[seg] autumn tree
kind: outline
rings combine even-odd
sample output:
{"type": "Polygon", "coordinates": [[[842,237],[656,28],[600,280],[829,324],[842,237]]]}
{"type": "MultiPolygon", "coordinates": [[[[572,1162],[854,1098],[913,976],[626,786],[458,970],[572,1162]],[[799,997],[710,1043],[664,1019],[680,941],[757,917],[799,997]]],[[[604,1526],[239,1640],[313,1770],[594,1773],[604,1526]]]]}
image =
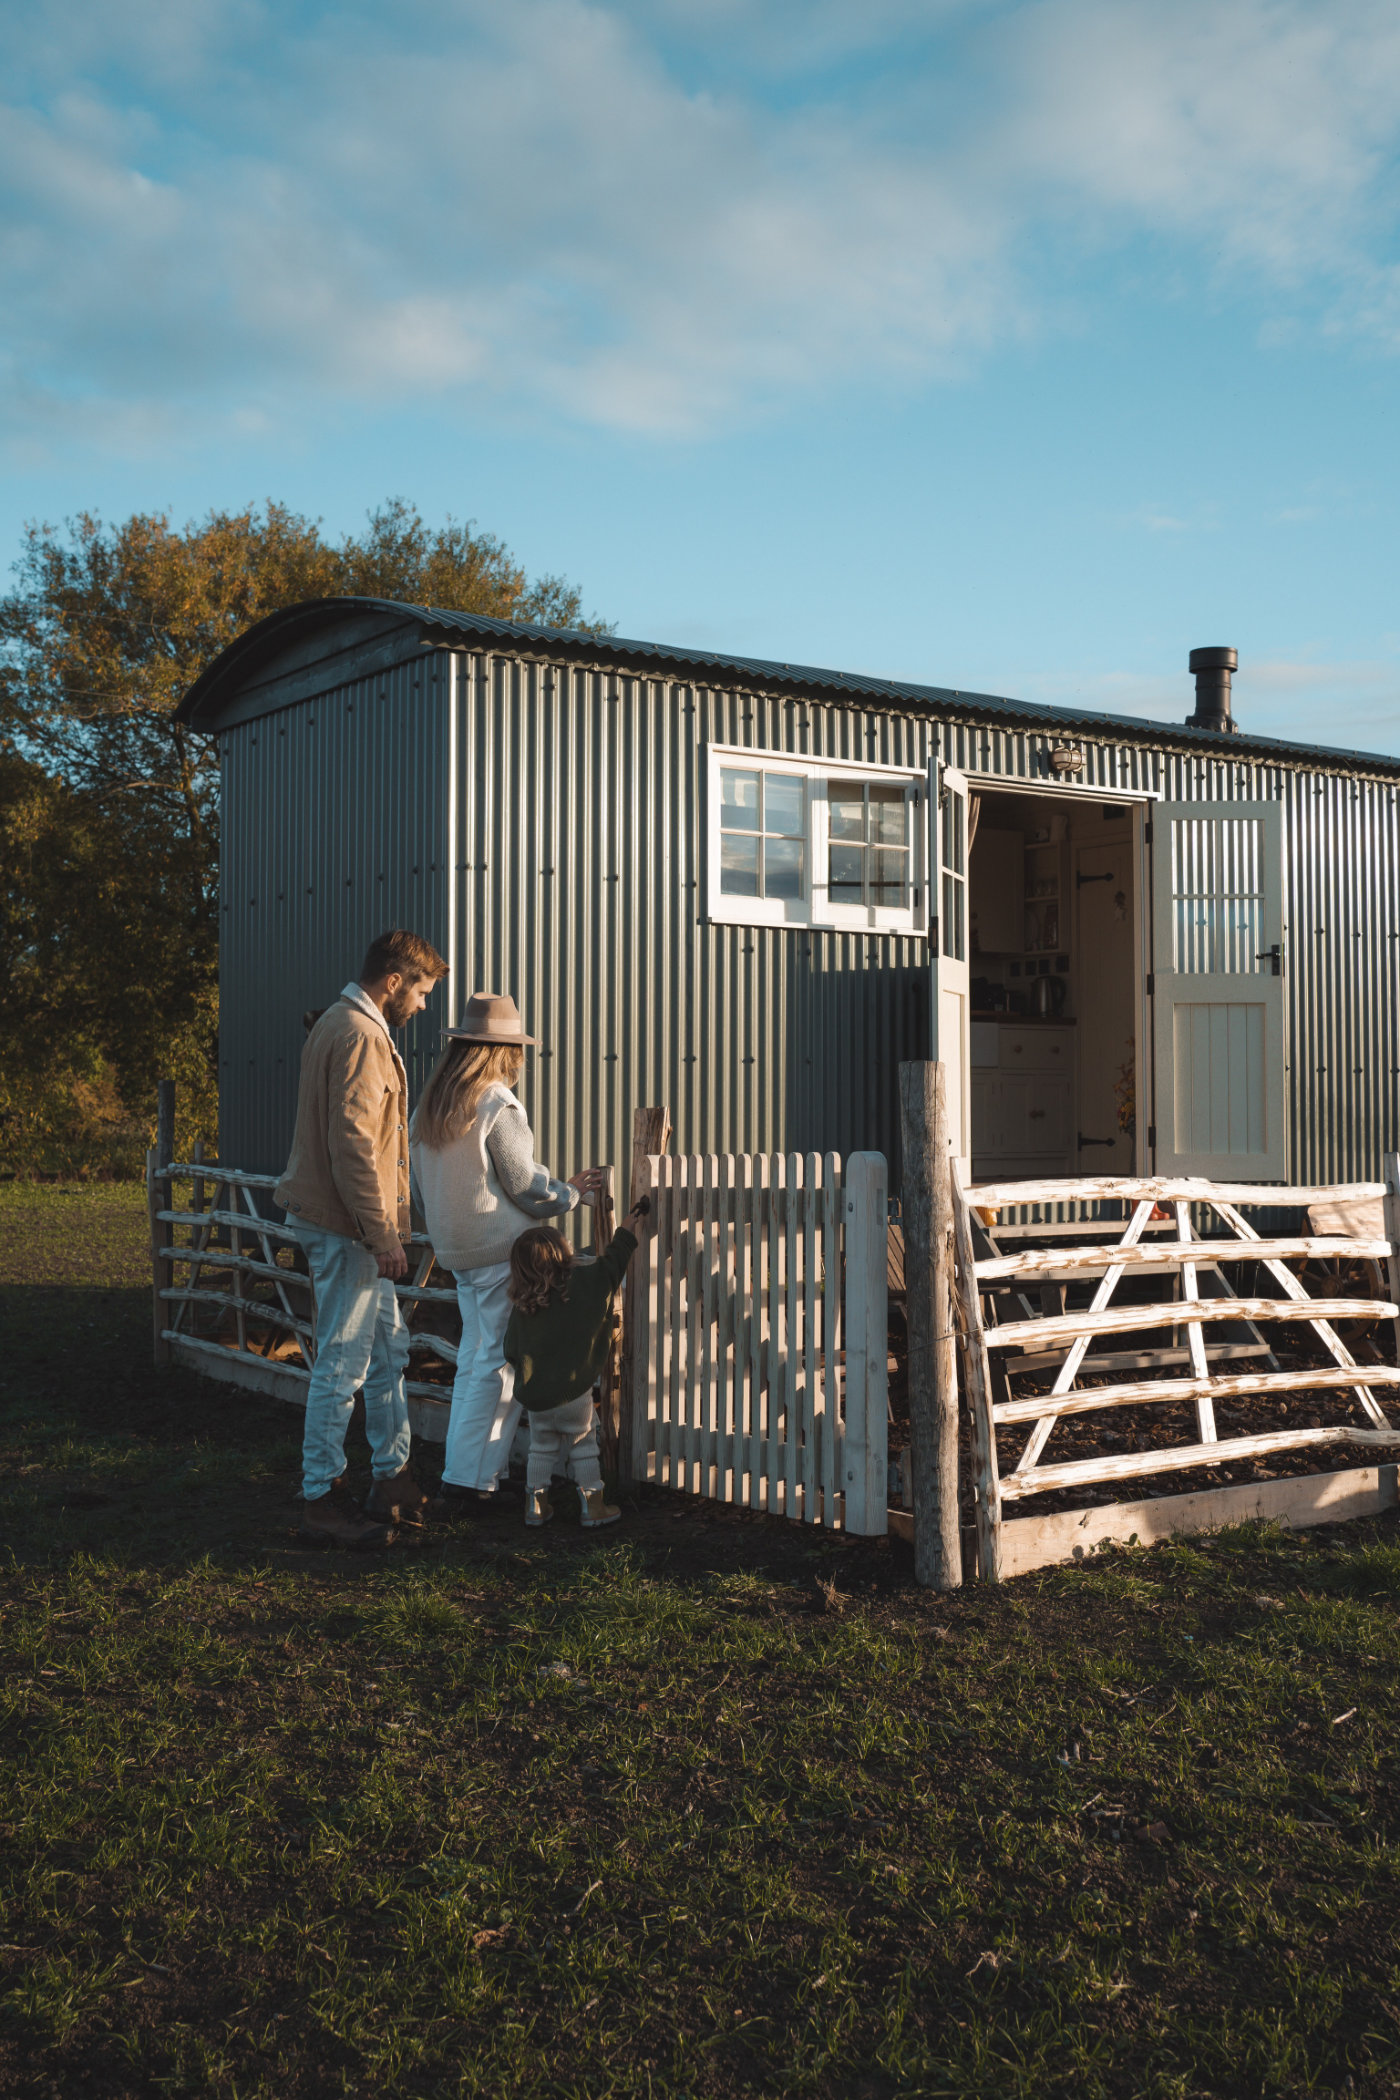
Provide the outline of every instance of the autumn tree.
{"type": "Polygon", "coordinates": [[[182,1080],[182,1145],[199,1132],[213,1137],[217,960],[217,756],[211,742],[174,721],[174,710],[196,676],[238,635],[273,611],[313,598],[354,594],[459,609],[552,626],[600,626],[584,616],[578,592],[555,575],[531,580],[500,540],[462,524],[428,527],[414,507],[399,500],[372,512],[363,533],[332,543],[315,523],[274,503],[176,528],[162,515],[137,515],[114,527],[84,514],[66,528],[30,527],[15,569],[16,588],[0,601],[0,873],[7,895],[0,921],[0,1160],[19,1170],[139,1156],[157,1076],[182,1080]]]}

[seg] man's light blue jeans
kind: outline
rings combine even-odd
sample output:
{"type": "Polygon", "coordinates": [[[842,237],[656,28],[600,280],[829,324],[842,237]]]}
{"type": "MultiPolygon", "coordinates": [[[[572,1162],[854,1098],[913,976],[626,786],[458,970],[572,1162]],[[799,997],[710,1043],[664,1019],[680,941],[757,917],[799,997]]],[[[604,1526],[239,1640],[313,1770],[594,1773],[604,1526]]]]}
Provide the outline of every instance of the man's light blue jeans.
{"type": "Polygon", "coordinates": [[[358,1241],[314,1227],[291,1213],[286,1220],[306,1252],[315,1291],[317,1314],[317,1348],[306,1407],[303,1450],[303,1494],[309,1501],[326,1493],[344,1470],[346,1435],[357,1389],[363,1388],[366,1430],[375,1478],[389,1479],[407,1463],[412,1445],[404,1383],[410,1347],[392,1282],[378,1275],[376,1259],[358,1241]]]}
{"type": "Polygon", "coordinates": [[[454,1273],[463,1324],[446,1441],[443,1478],[449,1484],[491,1493],[507,1468],[511,1446],[522,1410],[514,1398],[514,1372],[504,1359],[503,1344],[511,1308],[506,1292],[511,1266],[506,1262],[454,1273]]]}

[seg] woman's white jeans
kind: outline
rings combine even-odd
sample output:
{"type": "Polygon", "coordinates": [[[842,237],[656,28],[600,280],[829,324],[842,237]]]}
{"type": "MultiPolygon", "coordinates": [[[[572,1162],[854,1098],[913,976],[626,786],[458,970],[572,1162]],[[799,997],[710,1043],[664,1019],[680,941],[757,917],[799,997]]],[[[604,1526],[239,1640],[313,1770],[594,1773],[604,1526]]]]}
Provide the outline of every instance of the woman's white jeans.
{"type": "Polygon", "coordinates": [[[462,1331],[447,1432],[443,1481],[458,1486],[492,1492],[505,1470],[521,1410],[514,1398],[514,1372],[504,1359],[503,1344],[511,1308],[506,1293],[511,1264],[505,1262],[454,1273],[461,1315],[462,1331]]]}

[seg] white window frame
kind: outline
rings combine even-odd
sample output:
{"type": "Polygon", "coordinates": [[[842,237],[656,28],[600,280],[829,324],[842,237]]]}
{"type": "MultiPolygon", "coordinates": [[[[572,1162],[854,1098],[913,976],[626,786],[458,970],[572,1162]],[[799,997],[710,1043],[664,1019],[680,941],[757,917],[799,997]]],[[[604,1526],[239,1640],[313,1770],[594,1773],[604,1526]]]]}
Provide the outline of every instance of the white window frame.
{"type": "Polygon", "coordinates": [[[716,923],[926,936],[929,923],[927,849],[926,775],[922,769],[853,762],[739,746],[707,745],[706,883],[707,917],[716,923]],[[805,781],[807,812],[805,890],[799,899],[774,899],[728,895],[721,891],[721,769],[738,766],[746,770],[780,773],[805,781]],[[910,826],[910,885],[915,901],[903,908],[830,902],[827,892],[829,825],[826,782],[903,782],[911,792],[914,806],[910,826]]]}

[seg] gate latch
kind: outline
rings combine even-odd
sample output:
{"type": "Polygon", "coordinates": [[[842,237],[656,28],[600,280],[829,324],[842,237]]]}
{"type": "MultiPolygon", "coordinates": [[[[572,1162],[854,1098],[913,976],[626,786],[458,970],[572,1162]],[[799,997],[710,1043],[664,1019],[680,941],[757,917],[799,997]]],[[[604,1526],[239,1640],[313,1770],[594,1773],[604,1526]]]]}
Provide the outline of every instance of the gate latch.
{"type": "Polygon", "coordinates": [[[1272,965],[1272,975],[1276,977],[1281,976],[1282,964],[1281,944],[1275,942],[1270,948],[1257,955],[1254,960],[1269,960],[1272,965]]]}

